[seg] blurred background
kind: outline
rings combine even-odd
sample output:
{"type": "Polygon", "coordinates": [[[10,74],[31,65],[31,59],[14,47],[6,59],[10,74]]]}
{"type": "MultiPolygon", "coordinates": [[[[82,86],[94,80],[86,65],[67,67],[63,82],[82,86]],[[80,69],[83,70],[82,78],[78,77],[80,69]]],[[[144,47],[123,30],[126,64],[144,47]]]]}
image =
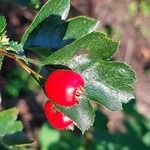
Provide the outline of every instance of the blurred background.
{"type": "MultiPolygon", "coordinates": [[[[135,94],[136,100],[132,100],[126,105],[124,105],[124,110],[119,112],[111,112],[102,107],[97,106],[95,107],[96,115],[94,126],[87,132],[83,136],[77,128],[74,132],[67,131],[59,132],[46,123],[46,120],[42,108],[43,101],[46,99],[43,92],[34,79],[27,74],[14,63],[7,59],[4,60],[4,63],[0,77],[0,89],[2,92],[3,101],[0,110],[6,109],[14,106],[18,108],[20,113],[19,119],[23,120],[24,130],[29,138],[34,140],[30,147],[26,146],[27,149],[56,150],[146,150],[150,149],[150,1],[148,0],[71,0],[71,9],[69,17],[73,17],[79,15],[83,15],[95,18],[101,22],[96,30],[106,33],[105,34],[109,37],[121,42],[119,49],[114,58],[114,59],[123,61],[132,66],[135,71],[136,71],[138,80],[135,85],[135,94]]],[[[42,0],[0,0],[0,15],[4,15],[7,20],[7,34],[10,39],[20,41],[23,34],[32,21],[39,9],[46,1],[42,0]]]]}

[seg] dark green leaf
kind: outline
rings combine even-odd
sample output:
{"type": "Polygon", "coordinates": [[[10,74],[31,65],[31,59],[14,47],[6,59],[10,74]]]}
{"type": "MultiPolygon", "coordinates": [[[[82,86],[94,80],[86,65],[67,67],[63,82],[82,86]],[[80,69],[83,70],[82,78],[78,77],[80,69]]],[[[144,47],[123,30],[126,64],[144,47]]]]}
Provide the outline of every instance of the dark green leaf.
{"type": "Polygon", "coordinates": [[[96,101],[100,103],[109,109],[113,111],[120,110],[122,109],[122,103],[126,103],[130,100],[134,98],[133,91],[133,87],[131,86],[135,80],[136,79],[134,71],[128,66],[126,64],[118,62],[112,62],[108,61],[108,62],[103,61],[99,61],[84,71],[83,71],[82,75],[83,75],[86,81],[86,90],[87,94],[90,98],[91,99],[96,101]]]}
{"type": "Polygon", "coordinates": [[[58,106],[56,107],[60,110],[75,122],[77,126],[82,132],[83,134],[87,129],[88,131],[89,127],[93,125],[94,121],[95,114],[94,111],[86,97],[83,94],[82,97],[80,100],[80,101],[79,105],[75,106],[71,108],[66,108],[58,106]]]}
{"type": "Polygon", "coordinates": [[[95,61],[99,59],[103,59],[105,60],[110,58],[116,51],[118,47],[118,42],[114,42],[111,40],[104,37],[104,34],[103,34],[99,32],[93,32],[83,37],[78,40],[75,41],[69,45],[61,49],[54,53],[45,59],[43,63],[48,64],[64,64],[66,63],[76,55],[80,53],[87,53],[92,60],[95,61]]]}
{"type": "Polygon", "coordinates": [[[19,145],[20,146],[24,144],[30,144],[34,141],[32,140],[30,140],[24,132],[16,132],[16,133],[9,135],[4,136],[3,140],[2,141],[9,146],[14,145],[19,145]]]}
{"type": "MultiPolygon", "coordinates": [[[[27,41],[27,40],[32,33],[32,31],[36,28],[43,22],[49,22],[49,17],[52,16],[58,16],[59,18],[59,20],[65,20],[68,15],[70,7],[70,1],[68,0],[49,0],[42,8],[37,15],[31,24],[28,29],[25,33],[22,39],[22,44],[24,45],[27,41]]],[[[57,18],[56,19],[57,21],[57,18]]],[[[46,31],[47,33],[47,30],[46,31]]]]}
{"type": "Polygon", "coordinates": [[[75,40],[80,38],[85,35],[95,30],[95,29],[97,25],[97,21],[93,19],[85,17],[78,17],[71,19],[64,23],[64,21],[60,21],[63,22],[59,24],[61,25],[58,25],[59,22],[61,22],[56,19],[57,16],[51,16],[50,18],[49,16],[49,21],[45,21],[39,26],[34,30],[27,40],[24,47],[27,48],[28,48],[36,52],[39,51],[37,52],[42,51],[40,52],[43,56],[43,50],[45,54],[50,54],[58,49],[59,49],[71,43],[75,40]]]}
{"type": "Polygon", "coordinates": [[[4,135],[13,134],[13,133],[21,131],[23,128],[22,123],[20,121],[16,121],[17,117],[18,111],[16,108],[12,108],[7,110],[6,110],[2,112],[0,112],[0,137],[3,137],[4,135]]]}
{"type": "Polygon", "coordinates": [[[2,16],[0,16],[0,36],[3,34],[6,26],[6,19],[2,16]]]}

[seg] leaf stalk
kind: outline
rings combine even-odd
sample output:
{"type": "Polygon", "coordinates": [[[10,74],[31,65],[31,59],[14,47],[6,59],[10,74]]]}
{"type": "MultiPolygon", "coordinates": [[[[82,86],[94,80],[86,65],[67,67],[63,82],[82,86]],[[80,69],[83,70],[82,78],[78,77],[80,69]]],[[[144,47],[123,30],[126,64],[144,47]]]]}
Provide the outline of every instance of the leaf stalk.
{"type": "Polygon", "coordinates": [[[8,51],[2,50],[0,48],[0,55],[4,56],[13,60],[19,64],[25,71],[34,76],[40,78],[44,78],[42,76],[33,70],[26,64],[21,60],[20,60],[19,56],[14,55],[7,52],[8,51]]]}

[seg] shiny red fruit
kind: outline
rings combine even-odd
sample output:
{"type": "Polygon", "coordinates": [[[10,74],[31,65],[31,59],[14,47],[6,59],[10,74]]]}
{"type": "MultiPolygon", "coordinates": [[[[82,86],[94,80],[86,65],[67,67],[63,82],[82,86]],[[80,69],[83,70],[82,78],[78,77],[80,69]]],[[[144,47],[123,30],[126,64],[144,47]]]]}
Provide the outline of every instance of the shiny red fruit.
{"type": "Polygon", "coordinates": [[[45,92],[48,98],[55,102],[55,103],[60,105],[63,106],[70,107],[75,105],[78,104],[79,98],[80,95],[82,94],[84,85],[84,81],[80,74],[71,70],[59,69],[57,70],[56,70],[49,75],[45,83],[45,92]]]}
{"type": "Polygon", "coordinates": [[[66,115],[65,117],[63,113],[57,110],[56,109],[54,105],[49,101],[47,101],[44,106],[44,111],[47,119],[50,124],[55,128],[59,130],[70,129],[74,128],[73,127],[73,121],[68,117],[66,115]]]}

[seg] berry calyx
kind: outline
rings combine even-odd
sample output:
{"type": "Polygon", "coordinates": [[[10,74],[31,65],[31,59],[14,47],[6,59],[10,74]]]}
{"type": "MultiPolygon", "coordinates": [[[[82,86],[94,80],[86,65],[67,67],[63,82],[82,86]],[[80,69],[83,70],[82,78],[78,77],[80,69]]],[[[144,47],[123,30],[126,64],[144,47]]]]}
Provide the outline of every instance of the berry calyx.
{"type": "Polygon", "coordinates": [[[62,106],[69,107],[73,106],[79,103],[79,99],[84,90],[83,89],[84,85],[84,81],[80,74],[71,70],[62,69],[58,69],[58,70],[53,71],[48,77],[45,83],[45,92],[48,98],[55,102],[57,104],[62,106]]]}
{"type": "Polygon", "coordinates": [[[73,125],[74,125],[72,120],[68,117],[64,115],[61,111],[58,111],[52,103],[48,100],[45,104],[44,107],[44,111],[47,119],[50,124],[55,128],[59,130],[70,129],[72,130],[73,129],[73,125]]]}

